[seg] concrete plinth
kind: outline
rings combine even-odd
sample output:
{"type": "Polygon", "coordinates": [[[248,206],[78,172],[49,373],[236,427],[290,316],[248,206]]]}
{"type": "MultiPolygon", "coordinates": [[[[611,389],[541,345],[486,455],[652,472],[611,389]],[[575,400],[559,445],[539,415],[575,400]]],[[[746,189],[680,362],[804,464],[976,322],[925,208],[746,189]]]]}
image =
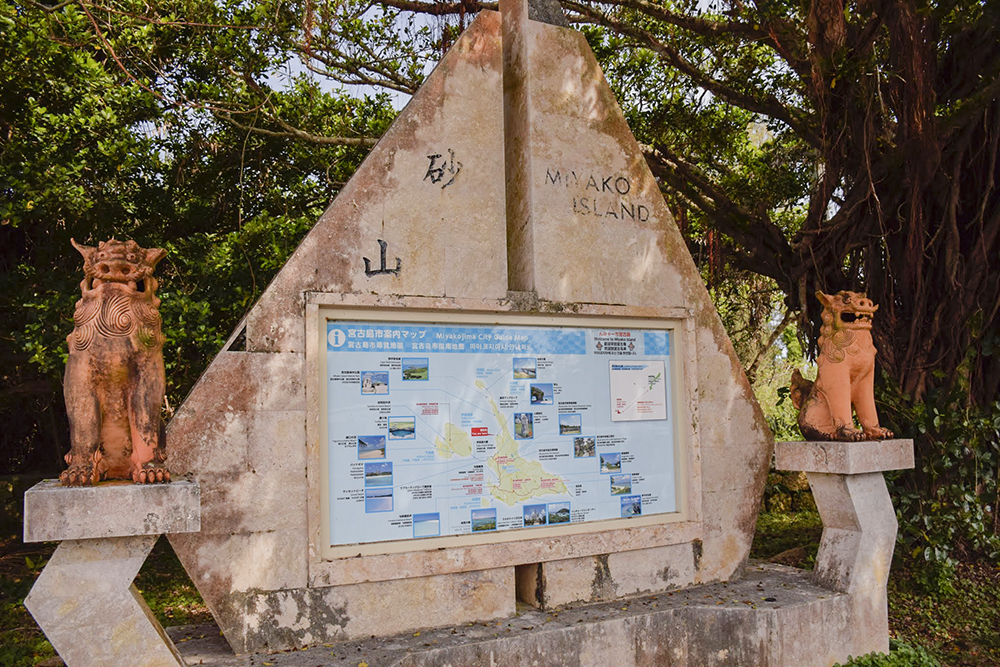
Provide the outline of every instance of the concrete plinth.
{"type": "Polygon", "coordinates": [[[88,487],[65,487],[57,480],[44,480],[25,492],[24,543],[194,532],[200,531],[200,485],[189,481],[176,481],[169,484],[139,485],[122,481],[108,482],[88,487]]]}
{"type": "Polygon", "coordinates": [[[776,468],[782,471],[805,471],[824,526],[812,579],[821,586],[848,595],[851,614],[852,641],[860,654],[871,652],[889,652],[886,586],[898,527],[893,506],[884,481],[883,471],[913,468],[913,440],[897,440],[858,442],[776,442],[775,452],[776,468]]]}
{"type": "Polygon", "coordinates": [[[197,531],[200,527],[199,486],[195,483],[182,481],[164,485],[146,486],[115,482],[91,487],[61,487],[58,481],[45,480],[25,493],[25,542],[63,540],[40,575],[24,603],[60,656],[71,667],[91,665],[172,666],[185,664],[132,583],[160,533],[197,531]]]}
{"type": "Polygon", "coordinates": [[[854,626],[855,612],[852,594],[832,592],[814,582],[808,572],[778,565],[751,563],[741,581],[700,586],[628,599],[555,608],[547,611],[523,607],[518,616],[489,622],[464,623],[450,627],[308,648],[300,651],[235,656],[213,625],[170,629],[188,663],[210,667],[249,667],[266,663],[279,667],[354,666],[361,664],[383,667],[404,667],[557,665],[563,667],[658,667],[795,667],[828,666],[865,653],[868,630],[854,626]]]}

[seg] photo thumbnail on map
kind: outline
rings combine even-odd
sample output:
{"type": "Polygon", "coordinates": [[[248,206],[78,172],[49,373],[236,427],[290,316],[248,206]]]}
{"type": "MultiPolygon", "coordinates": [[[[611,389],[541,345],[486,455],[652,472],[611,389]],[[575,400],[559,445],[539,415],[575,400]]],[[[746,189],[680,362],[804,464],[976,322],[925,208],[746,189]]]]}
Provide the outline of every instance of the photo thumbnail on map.
{"type": "Polygon", "coordinates": [[[532,383],[530,386],[530,403],[533,405],[552,405],[554,401],[554,392],[552,383],[532,383]]]}
{"type": "Polygon", "coordinates": [[[566,523],[570,522],[570,502],[563,502],[561,503],[552,503],[548,504],[549,524],[553,524],[566,523]]]}
{"type": "Polygon", "coordinates": [[[528,412],[526,413],[514,413],[514,425],[515,439],[533,439],[533,413],[528,412]]]}
{"type": "Polygon", "coordinates": [[[600,455],[600,470],[602,474],[606,474],[614,472],[619,472],[621,469],[621,453],[608,453],[600,455]]]}
{"type": "Polygon", "coordinates": [[[611,495],[622,495],[631,493],[631,474],[612,474],[610,478],[611,495]]]}
{"type": "Polygon", "coordinates": [[[596,455],[596,443],[594,437],[574,437],[574,458],[593,457],[596,455]]]}
{"type": "Polygon", "coordinates": [[[365,436],[358,436],[358,459],[380,459],[386,457],[386,439],[384,435],[369,435],[365,436]]]}
{"type": "Polygon", "coordinates": [[[383,461],[381,462],[368,462],[364,464],[365,484],[366,487],[392,486],[392,462],[383,461]]]}
{"type": "Polygon", "coordinates": [[[544,525],[547,523],[547,508],[545,504],[527,505],[523,507],[523,522],[525,527],[544,525]]]}
{"type": "Polygon", "coordinates": [[[388,372],[378,371],[363,371],[361,374],[361,393],[364,395],[387,395],[389,392],[389,381],[388,372]]]}
{"type": "Polygon", "coordinates": [[[536,379],[537,375],[536,362],[536,358],[518,357],[513,357],[513,375],[514,379],[536,379]]]}
{"type": "Polygon", "coordinates": [[[642,510],[641,495],[626,495],[621,497],[620,501],[621,505],[621,514],[622,518],[628,518],[642,515],[642,510]]]}
{"type": "Polygon", "coordinates": [[[408,358],[404,357],[401,361],[402,377],[403,381],[425,381],[429,379],[429,359],[425,357],[423,358],[408,358]]]}
{"type": "Polygon", "coordinates": [[[390,416],[388,420],[388,426],[389,438],[394,440],[415,439],[416,435],[416,419],[412,416],[390,416]]]}
{"type": "Polygon", "coordinates": [[[440,535],[440,514],[436,512],[434,513],[419,513],[413,515],[413,538],[435,537],[440,535]]]}
{"type": "Polygon", "coordinates": [[[570,414],[563,414],[559,415],[559,435],[580,435],[582,432],[582,416],[578,413],[572,413],[570,414]]]}
{"type": "Polygon", "coordinates": [[[372,513],[389,512],[393,511],[393,488],[374,487],[376,488],[365,488],[365,509],[366,513],[372,513]]]}
{"type": "Polygon", "coordinates": [[[496,515],[496,508],[485,508],[483,509],[473,509],[471,512],[472,532],[478,532],[495,531],[497,526],[496,515]]]}

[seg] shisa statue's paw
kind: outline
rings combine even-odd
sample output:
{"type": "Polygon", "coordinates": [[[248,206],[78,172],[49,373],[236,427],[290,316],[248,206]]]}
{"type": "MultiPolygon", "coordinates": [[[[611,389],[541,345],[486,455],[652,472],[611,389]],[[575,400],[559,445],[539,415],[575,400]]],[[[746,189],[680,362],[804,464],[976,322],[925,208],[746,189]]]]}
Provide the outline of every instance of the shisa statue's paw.
{"type": "Polygon", "coordinates": [[[164,467],[151,466],[139,469],[132,472],[132,478],[134,483],[139,484],[170,483],[170,472],[164,467]]]}
{"type": "Polygon", "coordinates": [[[838,428],[836,436],[834,439],[839,441],[854,442],[862,441],[866,439],[866,435],[863,431],[845,426],[838,428]]]}
{"type": "Polygon", "coordinates": [[[894,433],[891,430],[878,426],[864,428],[865,439],[870,440],[876,440],[889,439],[894,437],[894,433]]]}
{"type": "Polygon", "coordinates": [[[88,462],[81,465],[71,465],[64,471],[60,475],[60,480],[63,486],[80,486],[93,485],[99,481],[99,475],[97,467],[93,462],[88,462]]]}

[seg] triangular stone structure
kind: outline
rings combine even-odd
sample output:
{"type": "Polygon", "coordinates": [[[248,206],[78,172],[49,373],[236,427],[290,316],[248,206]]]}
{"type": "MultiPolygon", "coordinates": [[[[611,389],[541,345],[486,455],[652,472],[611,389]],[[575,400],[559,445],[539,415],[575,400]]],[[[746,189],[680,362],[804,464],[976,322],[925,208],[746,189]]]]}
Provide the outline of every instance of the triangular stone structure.
{"type": "Polygon", "coordinates": [[[513,616],[516,595],[543,608],[736,578],[747,559],[772,447],[772,438],[705,287],[594,57],[580,32],[528,20],[526,3],[512,2],[500,13],[482,12],[423,85],[255,305],[244,322],[246,347],[220,352],[176,414],[167,432],[171,471],[196,477],[202,488],[202,532],[170,536],[172,544],[235,651],[274,649],[513,616]],[[430,551],[365,552],[357,557],[329,558],[323,551],[319,396],[317,311],[328,306],[359,309],[409,309],[424,312],[541,313],[673,321],[683,366],[681,520],[662,523],[611,522],[587,532],[486,544],[457,544],[430,551]]]}

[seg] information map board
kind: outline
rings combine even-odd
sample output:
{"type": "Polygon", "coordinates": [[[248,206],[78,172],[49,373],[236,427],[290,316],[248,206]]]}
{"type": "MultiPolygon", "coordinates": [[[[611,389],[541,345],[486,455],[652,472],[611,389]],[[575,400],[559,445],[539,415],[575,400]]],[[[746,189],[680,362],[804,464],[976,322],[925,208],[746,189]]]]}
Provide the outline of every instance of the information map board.
{"type": "Polygon", "coordinates": [[[588,328],[521,325],[437,324],[415,322],[326,320],[327,445],[330,546],[537,528],[677,512],[671,329],[588,328]]]}

